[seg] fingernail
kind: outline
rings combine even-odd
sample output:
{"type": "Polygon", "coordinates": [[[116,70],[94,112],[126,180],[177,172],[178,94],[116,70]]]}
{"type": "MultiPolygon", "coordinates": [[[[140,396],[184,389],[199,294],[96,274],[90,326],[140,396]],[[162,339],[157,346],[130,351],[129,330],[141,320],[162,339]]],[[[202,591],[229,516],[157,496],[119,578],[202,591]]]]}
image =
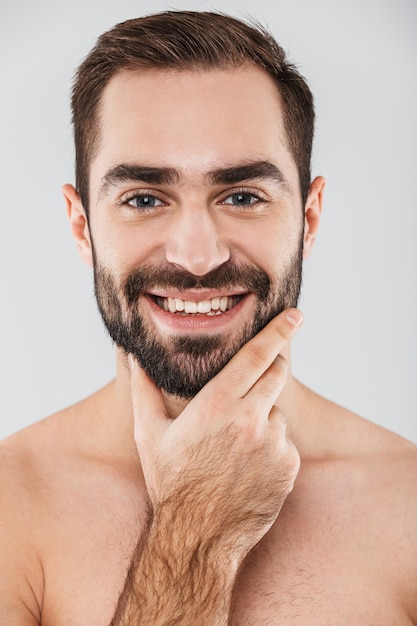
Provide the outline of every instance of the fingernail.
{"type": "Polygon", "coordinates": [[[129,367],[131,370],[133,369],[135,365],[135,361],[133,355],[129,353],[127,358],[129,367]]]}
{"type": "Polygon", "coordinates": [[[303,319],[303,315],[300,310],[296,309],[292,309],[286,314],[287,319],[291,324],[295,326],[298,326],[302,323],[303,319]]]}

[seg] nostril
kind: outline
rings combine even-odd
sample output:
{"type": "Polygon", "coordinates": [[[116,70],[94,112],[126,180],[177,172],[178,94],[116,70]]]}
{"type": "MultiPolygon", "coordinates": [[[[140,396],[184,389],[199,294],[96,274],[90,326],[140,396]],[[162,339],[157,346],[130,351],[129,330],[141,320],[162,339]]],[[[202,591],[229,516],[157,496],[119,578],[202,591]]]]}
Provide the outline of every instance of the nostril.
{"type": "Polygon", "coordinates": [[[166,255],[166,260],[170,263],[178,266],[196,276],[204,276],[218,267],[222,265],[230,259],[230,253],[228,249],[224,247],[220,250],[215,247],[208,249],[207,243],[204,250],[194,244],[191,247],[185,246],[179,247],[175,250],[167,250],[166,255]]]}

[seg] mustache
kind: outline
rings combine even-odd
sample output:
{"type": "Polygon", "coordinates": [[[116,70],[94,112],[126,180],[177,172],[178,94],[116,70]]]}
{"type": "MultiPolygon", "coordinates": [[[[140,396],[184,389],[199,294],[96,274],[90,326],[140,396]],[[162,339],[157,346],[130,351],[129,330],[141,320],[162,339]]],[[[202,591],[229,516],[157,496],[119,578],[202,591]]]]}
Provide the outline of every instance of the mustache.
{"type": "Polygon", "coordinates": [[[179,268],[171,266],[143,266],[129,273],[122,281],[122,291],[130,307],[137,302],[140,296],[156,287],[163,288],[173,288],[181,290],[205,288],[210,289],[232,289],[237,287],[255,293],[261,301],[266,301],[270,292],[271,281],[266,273],[258,268],[247,264],[236,264],[229,261],[216,268],[203,276],[198,276],[179,268]]]}

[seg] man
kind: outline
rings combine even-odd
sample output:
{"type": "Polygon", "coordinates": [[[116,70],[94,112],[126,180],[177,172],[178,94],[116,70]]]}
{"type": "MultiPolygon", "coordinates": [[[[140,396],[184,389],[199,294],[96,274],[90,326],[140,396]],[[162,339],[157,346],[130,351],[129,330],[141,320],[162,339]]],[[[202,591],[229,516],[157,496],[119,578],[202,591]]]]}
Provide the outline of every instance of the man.
{"type": "Polygon", "coordinates": [[[7,439],[1,447],[0,622],[9,626],[164,624],[239,625],[267,624],[408,625],[417,623],[417,456],[415,446],[314,394],[291,376],[289,343],[303,321],[297,307],[302,261],[312,249],[320,218],[324,179],[309,180],[314,115],[309,87],[267,33],[228,17],[211,13],[171,12],[123,23],[101,37],[78,71],[73,93],[77,187],[64,186],[71,227],[83,261],[93,265],[97,300],[105,325],[117,346],[117,378],[91,397],[7,439]]]}

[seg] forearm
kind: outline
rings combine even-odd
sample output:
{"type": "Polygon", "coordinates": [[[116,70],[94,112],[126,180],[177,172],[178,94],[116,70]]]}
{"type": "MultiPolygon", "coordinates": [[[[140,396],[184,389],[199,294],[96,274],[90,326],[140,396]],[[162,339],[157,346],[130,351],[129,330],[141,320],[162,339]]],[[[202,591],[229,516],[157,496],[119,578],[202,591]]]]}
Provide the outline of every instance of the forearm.
{"type": "Polygon", "coordinates": [[[203,624],[207,626],[224,626],[228,624],[233,587],[239,563],[231,558],[218,538],[201,536],[201,524],[197,528],[187,518],[185,510],[181,519],[177,519],[172,511],[163,510],[152,516],[135,550],[126,580],[111,626],[132,626],[136,625],[169,626],[191,624],[203,624]]]}
{"type": "Polygon", "coordinates": [[[285,437],[285,421],[276,404],[286,380],[287,365],[280,352],[295,332],[301,318],[294,309],[275,318],[234,356],[219,374],[213,377],[174,420],[170,418],[161,392],[132,358],[131,365],[131,384],[135,439],[153,514],[133,556],[129,572],[111,626],[150,625],[154,626],[185,625],[224,626],[228,624],[235,581],[244,558],[270,528],[276,519],[298,473],[300,459],[297,450],[285,437]]]}

